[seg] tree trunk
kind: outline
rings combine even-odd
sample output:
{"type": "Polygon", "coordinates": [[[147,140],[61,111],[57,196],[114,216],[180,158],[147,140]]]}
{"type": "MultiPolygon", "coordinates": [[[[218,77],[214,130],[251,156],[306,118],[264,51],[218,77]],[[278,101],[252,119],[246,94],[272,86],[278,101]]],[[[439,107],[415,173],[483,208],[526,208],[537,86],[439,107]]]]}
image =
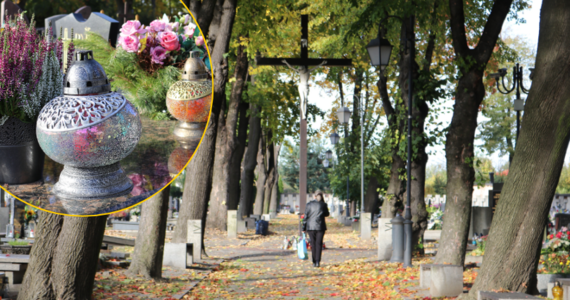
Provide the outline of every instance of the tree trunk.
{"type": "Polygon", "coordinates": [[[271,193],[269,214],[270,213],[275,213],[275,214],[279,211],[279,207],[280,201],[278,185],[279,179],[279,171],[278,173],[279,159],[280,145],[274,145],[274,182],[271,193]]]}
{"type": "Polygon", "coordinates": [[[230,164],[230,169],[228,189],[229,196],[228,205],[228,210],[237,210],[240,196],[240,177],[242,165],[244,158],[248,127],[248,122],[249,118],[247,115],[247,111],[249,107],[249,103],[242,101],[239,107],[239,125],[236,149],[230,164]]]}
{"type": "Polygon", "coordinates": [[[266,148],[266,171],[267,175],[264,190],[264,198],[263,213],[268,215],[270,208],[271,195],[273,188],[274,183],[275,185],[275,170],[274,147],[274,143],[271,141],[272,137],[272,133],[273,132],[269,131],[267,141],[269,142],[266,148]]]}
{"type": "Polygon", "coordinates": [[[373,213],[378,205],[379,200],[378,199],[378,184],[376,176],[372,176],[369,181],[367,187],[367,188],[364,199],[364,208],[363,212],[373,213]]]}
{"type": "Polygon", "coordinates": [[[401,205],[404,188],[403,182],[400,178],[402,171],[406,166],[405,162],[398,154],[398,144],[401,138],[405,123],[399,118],[398,114],[392,106],[387,90],[387,79],[381,72],[380,78],[377,84],[381,97],[389,128],[392,162],[390,172],[390,178],[384,201],[382,206],[381,217],[384,218],[395,218],[397,207],[401,205]]]}
{"type": "Polygon", "coordinates": [[[264,156],[265,150],[265,137],[262,133],[259,144],[259,149],[257,157],[257,172],[256,189],[256,193],[254,209],[254,214],[259,215],[263,214],[263,203],[265,194],[264,193],[264,188],[267,176],[264,156]]]}
{"type": "Polygon", "coordinates": [[[18,299],[31,300],[43,299],[47,300],[56,299],[91,299],[100,250],[106,224],[107,216],[95,217],[66,217],[59,215],[47,213],[41,213],[37,229],[35,241],[30,256],[30,261],[22,283],[23,288],[19,292],[18,299]]]}
{"type": "MultiPolygon", "coordinates": [[[[235,16],[236,6],[236,0],[224,0],[223,8],[220,25],[216,33],[217,41],[213,48],[211,58],[214,74],[214,92],[210,117],[206,133],[187,169],[185,187],[185,191],[183,196],[184,202],[181,208],[177,227],[173,238],[174,242],[186,242],[187,238],[187,220],[202,218],[202,233],[205,232],[207,209],[210,194],[214,160],[215,143],[217,132],[217,121],[223,104],[226,100],[225,87],[228,77],[228,67],[227,58],[223,57],[228,50],[235,16]],[[203,213],[198,217],[198,210],[203,209],[203,213]]],[[[205,24],[203,29],[210,24],[205,24]]]]}
{"type": "Polygon", "coordinates": [[[534,294],[537,293],[535,277],[544,228],[559,179],[570,137],[570,57],[567,49],[570,49],[570,22],[570,2],[561,0],[544,0],[541,8],[540,27],[536,64],[537,68],[534,75],[532,88],[525,104],[525,111],[518,143],[508,177],[505,183],[494,215],[486,248],[485,259],[474,286],[467,297],[475,300],[478,290],[488,291],[500,288],[534,294]]]}
{"type": "MultiPolygon", "coordinates": [[[[235,71],[235,81],[233,82],[228,109],[227,116],[223,116],[224,105],[222,105],[221,115],[218,120],[218,126],[216,142],[216,151],[213,174],[213,183],[210,198],[210,212],[208,218],[208,222],[212,227],[223,231],[227,231],[227,214],[229,199],[230,167],[233,157],[236,155],[237,143],[236,131],[240,105],[248,69],[248,65],[247,54],[244,50],[243,45],[238,47],[235,71]]],[[[221,104],[225,104],[224,100],[221,104]]]]}
{"type": "Polygon", "coordinates": [[[355,216],[356,214],[356,203],[352,201],[351,203],[350,201],[350,216],[355,216]]]}
{"type": "MultiPolygon", "coordinates": [[[[206,133],[203,138],[199,147],[186,169],[186,174],[184,186],[184,190],[177,223],[173,237],[172,242],[179,243],[186,243],[188,230],[187,226],[188,220],[202,220],[202,233],[205,232],[206,219],[207,215],[209,195],[212,175],[212,165],[208,164],[213,160],[216,132],[215,116],[211,115],[206,133]]],[[[202,244],[204,245],[203,240],[203,233],[202,235],[202,244]]]]}
{"type": "Polygon", "coordinates": [[[479,107],[486,93],[482,79],[485,68],[494,48],[503,24],[511,6],[512,0],[496,0],[493,6],[483,33],[477,45],[474,49],[468,45],[467,41],[464,21],[463,0],[449,0],[451,20],[450,24],[453,40],[453,45],[456,55],[455,59],[459,61],[470,62],[461,64],[459,81],[456,90],[454,109],[452,120],[446,138],[447,180],[446,205],[442,232],[435,261],[436,264],[449,263],[463,266],[470,223],[474,175],[473,161],[474,157],[474,149],[473,145],[479,107]]]}
{"type": "Polygon", "coordinates": [[[127,273],[131,276],[136,276],[141,275],[145,278],[150,279],[150,278],[157,279],[161,278],[164,244],[165,242],[170,186],[167,187],[142,204],[143,209],[141,215],[141,219],[131,263],[127,273]]]}
{"type": "Polygon", "coordinates": [[[252,206],[254,194],[254,173],[257,163],[257,157],[260,139],[260,134],[261,130],[260,119],[257,115],[260,109],[256,106],[253,106],[250,114],[249,123],[248,144],[244,159],[244,165],[241,177],[240,201],[238,209],[238,217],[249,216],[251,212],[250,207],[252,206]]]}

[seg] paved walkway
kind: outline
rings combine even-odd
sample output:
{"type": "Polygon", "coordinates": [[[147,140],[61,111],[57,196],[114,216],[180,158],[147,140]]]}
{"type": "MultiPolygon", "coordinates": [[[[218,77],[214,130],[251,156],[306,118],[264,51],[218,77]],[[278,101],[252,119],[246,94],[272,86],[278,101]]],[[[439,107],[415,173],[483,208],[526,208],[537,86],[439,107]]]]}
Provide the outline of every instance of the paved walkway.
{"type": "MultiPolygon", "coordinates": [[[[206,238],[207,253],[210,257],[223,258],[225,261],[217,272],[212,273],[186,296],[190,299],[335,299],[422,298],[427,296],[427,291],[417,289],[419,275],[416,268],[410,270],[398,269],[397,264],[389,264],[377,261],[377,253],[376,238],[365,242],[349,227],[333,221],[328,221],[329,229],[324,239],[326,247],[324,251],[320,268],[312,267],[312,259],[300,260],[295,250],[282,250],[284,236],[293,236],[296,232],[296,219],[292,216],[283,216],[269,222],[271,235],[264,237],[256,235],[251,231],[239,235],[237,239],[230,239],[221,234],[206,238]],[[374,288],[367,281],[380,286],[374,288]]],[[[372,237],[377,236],[377,230],[373,229],[372,237]]]]}

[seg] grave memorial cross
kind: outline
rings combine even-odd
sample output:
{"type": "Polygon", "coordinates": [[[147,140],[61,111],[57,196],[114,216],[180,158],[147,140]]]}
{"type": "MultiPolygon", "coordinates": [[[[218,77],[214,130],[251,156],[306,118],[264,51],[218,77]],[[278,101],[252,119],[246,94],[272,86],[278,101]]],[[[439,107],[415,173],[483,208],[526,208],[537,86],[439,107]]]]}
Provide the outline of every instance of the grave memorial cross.
{"type": "Polygon", "coordinates": [[[301,15],[301,31],[302,33],[300,43],[301,49],[301,58],[265,58],[257,57],[256,62],[258,66],[287,66],[292,69],[300,75],[300,82],[298,88],[301,102],[300,105],[301,118],[300,123],[300,167],[299,172],[300,208],[300,216],[304,213],[307,197],[307,125],[306,114],[309,86],[310,72],[319,67],[325,65],[330,67],[332,66],[347,67],[352,66],[352,59],[346,59],[310,58],[308,58],[308,15],[301,15]],[[296,69],[292,66],[300,66],[296,69]],[[317,66],[310,69],[309,66],[317,66]]]}

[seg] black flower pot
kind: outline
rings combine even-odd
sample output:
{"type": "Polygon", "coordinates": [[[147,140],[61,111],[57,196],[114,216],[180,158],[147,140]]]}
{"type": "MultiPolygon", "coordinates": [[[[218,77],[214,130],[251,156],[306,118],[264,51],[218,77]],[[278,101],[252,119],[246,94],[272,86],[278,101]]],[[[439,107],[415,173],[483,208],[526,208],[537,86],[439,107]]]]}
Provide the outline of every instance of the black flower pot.
{"type": "Polygon", "coordinates": [[[35,182],[41,180],[42,178],[45,155],[38,143],[36,136],[36,123],[25,123],[14,117],[9,117],[7,121],[0,127],[0,183],[5,184],[23,184],[35,182]]]}

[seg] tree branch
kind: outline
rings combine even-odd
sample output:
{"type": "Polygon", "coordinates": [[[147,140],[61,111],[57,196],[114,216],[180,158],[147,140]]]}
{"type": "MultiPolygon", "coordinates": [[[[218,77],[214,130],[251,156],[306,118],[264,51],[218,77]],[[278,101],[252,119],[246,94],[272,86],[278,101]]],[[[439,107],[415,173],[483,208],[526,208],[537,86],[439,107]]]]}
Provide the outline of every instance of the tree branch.
{"type": "Polygon", "coordinates": [[[383,73],[381,72],[379,77],[379,81],[377,83],[378,88],[381,98],[383,105],[383,107],[387,117],[388,123],[390,127],[394,125],[394,120],[391,120],[394,118],[395,112],[394,108],[393,108],[388,95],[387,88],[387,80],[383,73]]]}
{"type": "Polygon", "coordinates": [[[476,58],[479,63],[486,63],[489,59],[495,46],[503,25],[504,21],[510,10],[513,0],[497,0],[495,1],[482,35],[475,49],[476,53],[476,58]]]}
{"type": "MultiPolygon", "coordinates": [[[[430,30],[430,33],[428,39],[428,43],[425,54],[425,62],[423,68],[424,71],[429,71],[429,69],[433,59],[433,54],[435,46],[435,40],[436,36],[433,32],[433,30],[430,30]]],[[[438,7],[438,3],[436,0],[434,4],[434,9],[432,15],[432,26],[435,26],[435,24],[437,20],[437,16],[436,12],[438,7]]]]}
{"type": "Polygon", "coordinates": [[[449,0],[450,14],[450,21],[453,47],[455,51],[457,57],[467,56],[467,53],[469,49],[467,42],[465,27],[465,20],[463,0],[449,0]]]}

